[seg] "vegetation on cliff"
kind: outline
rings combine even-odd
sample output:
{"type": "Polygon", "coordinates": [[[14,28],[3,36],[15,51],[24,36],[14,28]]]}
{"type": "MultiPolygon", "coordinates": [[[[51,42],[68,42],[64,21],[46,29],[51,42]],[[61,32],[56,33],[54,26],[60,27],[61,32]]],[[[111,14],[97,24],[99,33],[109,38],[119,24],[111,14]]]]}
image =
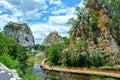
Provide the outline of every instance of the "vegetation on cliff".
{"type": "Polygon", "coordinates": [[[119,6],[120,1],[102,0],[88,0],[88,2],[86,4],[85,8],[81,8],[77,7],[76,10],[76,16],[78,17],[70,19],[68,23],[72,25],[72,27],[70,31],[69,30],[70,38],[70,44],[66,46],[68,47],[60,46],[60,44],[51,46],[47,51],[46,53],[49,60],[51,64],[58,65],[70,66],[77,67],[89,67],[87,68],[94,67],[107,66],[111,66],[116,65],[114,64],[120,65],[120,56],[119,49],[120,51],[119,44],[119,30],[120,24],[119,26],[120,13],[119,15],[120,9],[119,11],[120,4],[119,6]]]}

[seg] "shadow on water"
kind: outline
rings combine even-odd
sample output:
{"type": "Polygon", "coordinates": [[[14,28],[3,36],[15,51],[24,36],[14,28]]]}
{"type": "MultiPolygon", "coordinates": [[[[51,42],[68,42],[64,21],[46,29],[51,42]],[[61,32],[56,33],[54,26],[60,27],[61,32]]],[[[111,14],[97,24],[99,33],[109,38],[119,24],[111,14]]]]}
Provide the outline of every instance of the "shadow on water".
{"type": "MultiPolygon", "coordinates": [[[[118,80],[120,79],[109,78],[101,76],[86,75],[80,74],[76,74],[63,72],[51,71],[45,70],[40,67],[39,62],[34,62],[33,71],[36,75],[39,75],[42,80],[118,80]]],[[[37,54],[38,55],[34,57],[36,57],[40,56],[44,53],[42,53],[41,52],[37,54]]]]}

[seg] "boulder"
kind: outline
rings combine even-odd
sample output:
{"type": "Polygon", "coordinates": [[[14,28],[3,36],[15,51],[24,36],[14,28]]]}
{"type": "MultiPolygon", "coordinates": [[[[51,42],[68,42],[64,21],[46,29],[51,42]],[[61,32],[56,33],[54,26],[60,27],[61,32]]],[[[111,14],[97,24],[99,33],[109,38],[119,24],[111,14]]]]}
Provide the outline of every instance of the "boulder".
{"type": "Polygon", "coordinates": [[[4,65],[1,63],[0,64],[0,80],[22,80],[21,76],[20,78],[16,70],[12,69],[14,70],[12,70],[8,68],[4,65]]]}

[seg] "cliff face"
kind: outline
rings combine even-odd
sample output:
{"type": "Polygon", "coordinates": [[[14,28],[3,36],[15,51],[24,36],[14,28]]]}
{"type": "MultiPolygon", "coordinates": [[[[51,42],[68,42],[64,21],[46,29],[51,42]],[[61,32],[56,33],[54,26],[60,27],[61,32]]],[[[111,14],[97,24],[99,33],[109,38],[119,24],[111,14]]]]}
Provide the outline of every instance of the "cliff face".
{"type": "Polygon", "coordinates": [[[56,32],[51,32],[44,40],[42,44],[46,46],[51,46],[51,45],[64,42],[63,38],[56,32]]]}
{"type": "MultiPolygon", "coordinates": [[[[92,52],[106,53],[108,57],[108,60],[111,60],[117,64],[120,64],[120,46],[119,42],[120,38],[119,36],[120,32],[120,24],[118,23],[119,19],[117,20],[116,21],[114,17],[117,13],[113,8],[111,5],[111,2],[112,0],[108,0],[108,2],[107,3],[102,0],[88,0],[85,9],[81,12],[80,13],[81,14],[76,16],[78,16],[76,21],[76,25],[73,25],[73,28],[70,30],[72,31],[70,35],[70,36],[72,39],[72,40],[68,48],[67,49],[67,51],[71,52],[71,51],[75,52],[75,51],[79,52],[83,55],[90,54],[94,53],[92,52]],[[81,47],[81,48],[75,45],[79,43],[81,47]]],[[[66,50],[63,50],[63,56],[66,53],[64,53],[66,50]]],[[[113,4],[115,1],[112,2],[113,4]]],[[[78,14],[79,14],[79,12],[78,10],[78,14]]]]}
{"type": "MultiPolygon", "coordinates": [[[[86,8],[89,12],[93,11],[97,13],[98,18],[99,18],[97,22],[98,24],[96,25],[97,29],[95,29],[99,32],[97,33],[98,35],[96,37],[97,44],[95,44],[96,46],[97,47],[92,50],[94,50],[106,53],[108,56],[109,54],[109,58],[115,62],[115,63],[120,64],[120,43],[119,45],[120,41],[119,42],[120,38],[120,25],[119,16],[118,19],[114,16],[118,15],[118,11],[117,8],[120,7],[120,6],[114,7],[116,3],[117,6],[117,3],[120,3],[120,1],[116,0],[112,1],[113,0],[107,0],[107,2],[106,2],[102,0],[94,0],[89,2],[88,2],[86,6],[86,8]],[[116,7],[116,11],[115,9],[116,7]]],[[[94,31],[92,27],[92,33],[96,32],[94,31]]],[[[95,40],[92,41],[95,42],[95,40]]]]}
{"type": "Polygon", "coordinates": [[[34,48],[35,42],[34,43],[34,38],[30,29],[26,23],[20,24],[15,23],[13,22],[9,22],[4,28],[4,32],[6,36],[10,36],[14,38],[18,43],[29,50],[33,48],[34,48]]]}

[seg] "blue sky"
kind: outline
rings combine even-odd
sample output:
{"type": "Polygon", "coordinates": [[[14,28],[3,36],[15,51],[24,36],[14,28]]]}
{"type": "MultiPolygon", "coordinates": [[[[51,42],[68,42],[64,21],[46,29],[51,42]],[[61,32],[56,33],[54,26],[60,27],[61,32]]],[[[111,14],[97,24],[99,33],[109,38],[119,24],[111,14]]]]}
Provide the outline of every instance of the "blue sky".
{"type": "Polygon", "coordinates": [[[82,7],[83,5],[83,0],[0,0],[0,29],[4,29],[2,28],[10,21],[16,22],[19,23],[27,23],[29,27],[30,27],[34,37],[36,43],[41,44],[44,38],[52,31],[56,31],[62,36],[68,36],[67,32],[68,32],[71,27],[69,27],[71,26],[66,24],[69,19],[76,16],[74,15],[75,9],[77,6],[82,7]]]}

